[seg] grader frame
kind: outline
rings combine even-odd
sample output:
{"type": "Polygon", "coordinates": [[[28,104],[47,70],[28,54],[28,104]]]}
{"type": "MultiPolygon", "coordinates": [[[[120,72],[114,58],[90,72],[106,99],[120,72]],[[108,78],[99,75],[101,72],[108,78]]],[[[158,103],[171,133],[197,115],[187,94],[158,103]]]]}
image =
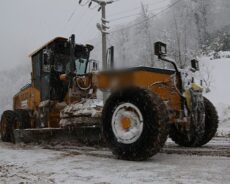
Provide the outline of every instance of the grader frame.
{"type": "MultiPolygon", "coordinates": [[[[49,42],[31,55],[32,61],[32,82],[15,95],[13,101],[13,111],[5,111],[2,116],[1,123],[1,136],[3,141],[14,141],[13,129],[17,129],[60,128],[60,122],[66,122],[71,125],[70,119],[75,119],[77,121],[85,119],[86,114],[82,114],[82,110],[79,105],[88,99],[95,99],[98,90],[109,92],[110,94],[106,100],[104,106],[99,110],[100,124],[104,138],[115,155],[119,158],[129,160],[144,160],[159,152],[166,140],[168,135],[179,145],[193,147],[204,145],[214,136],[217,129],[218,121],[217,112],[211,102],[204,98],[202,94],[203,88],[191,79],[189,88],[185,89],[184,86],[182,76],[174,61],[170,60],[166,57],[167,51],[166,44],[159,42],[155,43],[155,53],[159,59],[172,64],[175,68],[172,70],[140,66],[119,70],[96,71],[88,72],[87,69],[90,53],[94,47],[90,45],[81,45],[75,44],[75,38],[73,35],[68,39],[59,37],[49,42]],[[76,109],[79,112],[69,113],[70,109],[76,109]]],[[[193,72],[197,71],[198,67],[198,61],[192,60],[193,72]]],[[[93,68],[96,69],[97,64],[93,62],[93,68]]],[[[96,119],[90,114],[92,120],[96,119]]],[[[79,122],[84,125],[85,122],[79,122]]]]}

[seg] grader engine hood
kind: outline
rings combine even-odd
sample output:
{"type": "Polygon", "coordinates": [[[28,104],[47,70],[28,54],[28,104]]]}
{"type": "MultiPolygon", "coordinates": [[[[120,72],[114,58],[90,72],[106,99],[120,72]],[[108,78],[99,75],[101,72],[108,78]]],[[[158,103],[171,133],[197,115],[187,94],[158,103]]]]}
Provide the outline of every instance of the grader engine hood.
{"type": "Polygon", "coordinates": [[[85,118],[90,117],[97,118],[101,118],[103,106],[102,99],[100,100],[96,99],[95,91],[110,92],[110,94],[120,89],[129,87],[134,86],[144,88],[157,94],[158,94],[165,103],[170,111],[178,112],[181,107],[181,98],[176,89],[176,84],[174,79],[176,76],[174,70],[164,70],[156,68],[142,67],[138,67],[134,68],[130,68],[122,70],[116,70],[100,72],[94,72],[90,74],[86,74],[81,76],[75,76],[73,84],[72,93],[81,96],[79,101],[77,103],[73,103],[67,106],[61,113],[61,120],[60,122],[61,126],[72,124],[78,124],[79,118],[85,118]]]}
{"type": "Polygon", "coordinates": [[[112,92],[122,88],[126,88],[130,86],[136,86],[144,88],[154,92],[160,96],[167,104],[171,110],[178,111],[181,107],[181,98],[178,92],[178,84],[174,81],[179,81],[176,74],[174,70],[168,70],[156,68],[145,67],[137,67],[120,70],[116,71],[117,70],[102,72],[94,73],[92,79],[92,83],[99,89],[103,91],[108,91],[112,92]]]}
{"type": "Polygon", "coordinates": [[[153,83],[161,81],[163,83],[170,80],[171,82],[171,76],[175,74],[175,71],[171,70],[167,70],[155,68],[141,66],[139,67],[128,68],[126,69],[120,70],[116,70],[101,72],[95,73],[94,76],[93,80],[96,85],[99,89],[114,89],[123,87],[132,86],[136,85],[142,87],[150,87],[153,83]]]}

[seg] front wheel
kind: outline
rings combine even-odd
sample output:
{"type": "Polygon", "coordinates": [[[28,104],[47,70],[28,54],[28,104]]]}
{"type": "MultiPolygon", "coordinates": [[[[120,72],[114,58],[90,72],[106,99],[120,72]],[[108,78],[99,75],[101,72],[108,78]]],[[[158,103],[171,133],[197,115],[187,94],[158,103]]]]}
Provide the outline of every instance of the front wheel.
{"type": "Polygon", "coordinates": [[[158,95],[155,94],[148,90],[137,87],[130,87],[125,89],[117,91],[110,96],[106,102],[102,112],[103,132],[104,136],[110,147],[112,151],[119,159],[130,160],[145,160],[159,152],[163,146],[167,138],[168,132],[168,128],[167,128],[169,119],[167,110],[165,105],[158,95]]]}
{"type": "Polygon", "coordinates": [[[215,135],[217,131],[219,121],[218,118],[218,114],[214,105],[208,99],[204,97],[205,111],[205,133],[203,137],[199,143],[198,146],[201,146],[209,142],[215,135]]]}
{"type": "Polygon", "coordinates": [[[177,144],[181,146],[188,147],[199,147],[206,144],[215,136],[218,126],[219,120],[218,122],[218,117],[217,112],[214,106],[207,98],[203,97],[204,106],[205,110],[205,120],[203,128],[202,126],[202,131],[196,131],[199,130],[195,126],[191,126],[191,133],[188,137],[188,132],[186,132],[181,129],[179,129],[179,127],[175,125],[171,125],[169,134],[172,140],[177,144]]]}

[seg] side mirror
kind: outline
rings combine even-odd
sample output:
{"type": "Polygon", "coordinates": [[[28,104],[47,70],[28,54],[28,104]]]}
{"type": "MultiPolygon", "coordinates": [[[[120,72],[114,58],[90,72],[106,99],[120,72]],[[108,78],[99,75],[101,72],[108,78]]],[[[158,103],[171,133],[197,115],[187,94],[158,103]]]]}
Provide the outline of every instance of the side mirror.
{"type": "Polygon", "coordinates": [[[79,63],[83,64],[81,63],[85,63],[85,60],[80,58],[78,59],[79,63]]]}
{"type": "Polygon", "coordinates": [[[112,47],[108,48],[107,53],[107,69],[113,69],[114,67],[114,46],[110,46],[112,47]]]}
{"type": "Polygon", "coordinates": [[[168,54],[167,53],[167,45],[164,43],[160,42],[156,42],[154,45],[155,55],[160,56],[168,54]]]}
{"type": "Polygon", "coordinates": [[[95,47],[89,44],[86,44],[87,49],[91,52],[94,48],[95,47]]]}
{"type": "Polygon", "coordinates": [[[89,59],[89,63],[87,69],[88,72],[98,71],[98,65],[99,61],[91,59],[90,61],[89,59]]]}
{"type": "Polygon", "coordinates": [[[191,68],[193,72],[198,71],[199,71],[199,61],[194,59],[192,60],[191,61],[191,68]]]}
{"type": "Polygon", "coordinates": [[[98,70],[98,62],[97,61],[93,61],[93,69],[91,70],[96,71],[98,70]]]}

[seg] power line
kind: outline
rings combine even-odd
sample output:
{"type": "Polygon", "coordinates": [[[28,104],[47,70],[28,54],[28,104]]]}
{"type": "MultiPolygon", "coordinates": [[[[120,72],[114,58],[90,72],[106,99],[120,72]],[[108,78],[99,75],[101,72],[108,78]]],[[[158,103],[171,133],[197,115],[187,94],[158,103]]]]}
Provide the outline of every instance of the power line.
{"type": "Polygon", "coordinates": [[[92,7],[87,7],[92,10],[93,10],[100,7],[99,5],[95,5],[95,6],[91,8],[92,7]]]}
{"type": "MultiPolygon", "coordinates": [[[[91,28],[91,24],[94,19],[93,18],[95,15],[96,14],[92,15],[92,17],[90,17],[90,18],[87,22],[85,27],[84,30],[86,30],[85,33],[87,36],[88,34],[91,29],[90,26],[91,28]],[[86,29],[86,27],[87,27],[87,28],[86,29]]],[[[92,34],[91,32],[90,37],[92,34]]]]}
{"type": "MultiPolygon", "coordinates": [[[[140,8],[140,6],[129,10],[122,11],[111,14],[110,15],[124,14],[128,12],[131,12],[135,10],[139,10],[140,8]]],[[[158,1],[156,4],[156,2],[150,3],[145,4],[147,5],[150,7],[152,7],[148,5],[154,5],[154,6],[160,4],[164,2],[168,1],[170,0],[162,0],[158,1]]]]}
{"type": "Polygon", "coordinates": [[[110,19],[110,22],[114,22],[119,20],[124,19],[135,16],[140,15],[142,15],[140,13],[136,14],[138,13],[129,15],[116,18],[112,19],[110,19]]]}
{"type": "Polygon", "coordinates": [[[80,0],[79,3],[80,6],[84,6],[88,5],[88,2],[89,4],[91,0],[88,0],[84,3],[82,3],[82,0],[80,0]]]}
{"type": "MultiPolygon", "coordinates": [[[[135,16],[140,15],[142,14],[140,13],[137,13],[133,14],[125,16],[118,17],[113,19],[113,18],[109,20],[112,22],[123,19],[135,16]]],[[[156,8],[154,9],[148,10],[148,12],[155,12],[157,10],[161,10],[164,8],[156,8]]]]}
{"type": "MultiPolygon", "coordinates": [[[[86,16],[85,15],[87,12],[86,8],[82,13],[80,11],[82,19],[83,20],[86,16]]],[[[76,30],[77,26],[78,28],[80,24],[73,24],[71,31],[74,32],[72,31],[76,30]]]]}
{"type": "Polygon", "coordinates": [[[75,14],[78,8],[77,6],[76,6],[73,11],[70,15],[67,21],[68,22],[70,22],[73,17],[75,14]]]}
{"type": "Polygon", "coordinates": [[[84,6],[88,5],[88,8],[91,9],[95,9],[100,6],[96,5],[95,6],[91,8],[91,6],[93,2],[92,0],[89,0],[82,4],[82,0],[79,0],[79,5],[83,7],[84,6]]]}
{"type": "Polygon", "coordinates": [[[78,6],[75,6],[73,10],[69,16],[67,17],[66,18],[66,22],[64,23],[62,28],[60,29],[63,31],[66,29],[67,25],[72,19],[76,13],[77,9],[78,11],[78,6]]]}
{"type": "Polygon", "coordinates": [[[149,20],[154,18],[163,13],[174,6],[181,1],[183,0],[177,0],[177,1],[171,4],[161,11],[147,18],[145,18],[147,19],[140,22],[127,26],[117,30],[110,32],[112,33],[117,32],[124,29],[128,29],[132,27],[134,27],[143,23],[149,20]]]}

